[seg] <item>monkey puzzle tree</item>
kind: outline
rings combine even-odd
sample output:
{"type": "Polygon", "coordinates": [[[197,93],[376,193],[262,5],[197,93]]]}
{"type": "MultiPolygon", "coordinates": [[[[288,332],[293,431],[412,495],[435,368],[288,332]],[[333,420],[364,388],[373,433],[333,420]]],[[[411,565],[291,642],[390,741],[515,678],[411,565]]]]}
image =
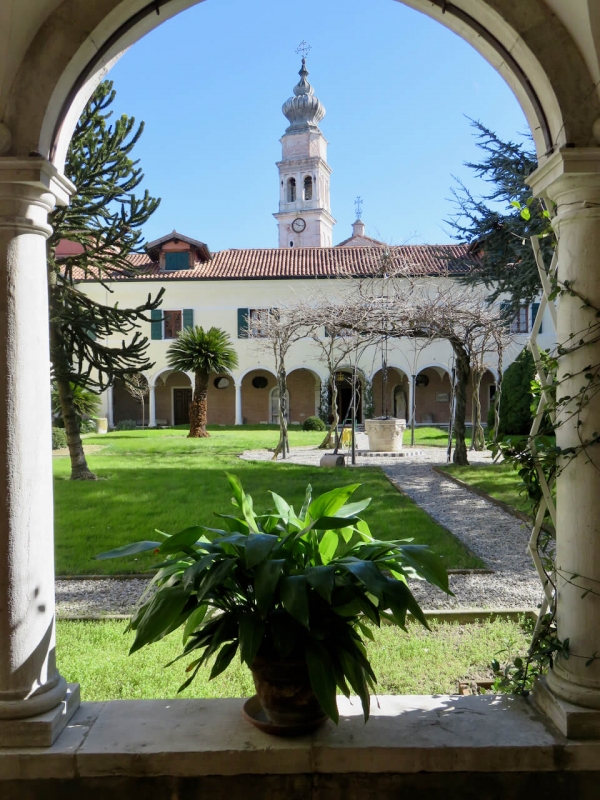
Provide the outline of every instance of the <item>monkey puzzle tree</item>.
{"type": "Polygon", "coordinates": [[[134,309],[99,303],[82,292],[78,285],[83,280],[98,281],[110,292],[110,280],[134,276],[137,272],[130,259],[131,254],[140,250],[143,240],[141,229],[160,203],[146,191],[140,199],[133,193],[144,177],[137,161],[132,160],[131,153],[143,130],[143,123],[136,128],[134,118],[123,115],[109,125],[112,111],[108,110],[115,97],[112,82],[106,81],[98,86],[78,122],[72,137],[64,172],[77,188],[69,206],[56,208],[49,217],[54,231],[48,241],[48,265],[51,357],[53,373],[63,418],[71,460],[71,479],[95,479],[85,460],[72,386],[100,391],[132,373],[146,370],[152,366],[146,355],[148,340],[139,330],[140,321],[150,321],[149,313],[160,305],[163,290],[134,309]],[[57,256],[57,248],[63,239],[75,244],[65,258],[57,256]],[[123,337],[120,344],[112,344],[110,339],[116,335],[123,337]]]}

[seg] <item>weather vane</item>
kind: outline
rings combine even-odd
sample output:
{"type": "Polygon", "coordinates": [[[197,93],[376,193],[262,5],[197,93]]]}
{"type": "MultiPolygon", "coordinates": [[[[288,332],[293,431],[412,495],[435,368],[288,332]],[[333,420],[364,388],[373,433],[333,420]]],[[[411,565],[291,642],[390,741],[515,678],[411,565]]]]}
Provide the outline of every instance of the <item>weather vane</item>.
{"type": "Polygon", "coordinates": [[[360,220],[362,216],[362,205],[363,201],[361,197],[359,196],[355,199],[356,215],[357,220],[360,220]]]}
{"type": "Polygon", "coordinates": [[[302,60],[304,61],[307,55],[312,48],[304,39],[298,47],[295,52],[298,54],[302,54],[302,60]]]}

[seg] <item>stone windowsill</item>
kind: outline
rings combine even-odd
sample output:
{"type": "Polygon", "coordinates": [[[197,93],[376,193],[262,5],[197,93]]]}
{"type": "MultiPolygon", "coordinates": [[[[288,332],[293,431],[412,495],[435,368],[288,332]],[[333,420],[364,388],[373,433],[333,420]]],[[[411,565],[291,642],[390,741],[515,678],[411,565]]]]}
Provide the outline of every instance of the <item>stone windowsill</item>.
{"type": "Polygon", "coordinates": [[[54,745],[48,748],[0,749],[0,781],[99,778],[110,776],[172,776],[184,778],[206,776],[383,773],[391,774],[469,772],[488,773],[578,771],[595,771],[600,763],[600,741],[570,742],[554,729],[522,698],[487,695],[470,697],[438,696],[403,696],[374,699],[371,719],[365,726],[357,701],[351,707],[345,699],[340,700],[341,719],[338,727],[329,722],[313,735],[292,739],[274,738],[258,731],[241,717],[241,699],[114,701],[103,703],[84,703],[54,745]]]}

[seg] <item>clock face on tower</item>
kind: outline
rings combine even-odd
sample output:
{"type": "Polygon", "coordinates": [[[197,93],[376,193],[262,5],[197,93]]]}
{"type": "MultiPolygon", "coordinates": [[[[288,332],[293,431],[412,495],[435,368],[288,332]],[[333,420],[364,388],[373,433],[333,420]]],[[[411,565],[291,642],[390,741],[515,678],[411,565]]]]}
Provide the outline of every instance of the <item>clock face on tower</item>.
{"type": "Polygon", "coordinates": [[[306,227],[306,223],[304,219],[300,218],[296,218],[292,223],[292,228],[294,232],[299,233],[303,232],[306,227]]]}

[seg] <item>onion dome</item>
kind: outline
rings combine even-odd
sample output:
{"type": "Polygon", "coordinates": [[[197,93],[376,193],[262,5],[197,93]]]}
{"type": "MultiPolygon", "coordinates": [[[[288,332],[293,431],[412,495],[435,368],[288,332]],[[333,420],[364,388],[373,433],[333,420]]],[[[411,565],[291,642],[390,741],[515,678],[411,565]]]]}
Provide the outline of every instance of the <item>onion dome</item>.
{"type": "Polygon", "coordinates": [[[293,90],[295,96],[288,99],[282,106],[282,111],[290,123],[285,133],[295,133],[310,130],[318,130],[318,122],[324,118],[326,112],[324,106],[314,94],[314,90],[307,80],[308,73],[305,60],[303,57],[301,69],[299,72],[300,80],[293,90]]]}

